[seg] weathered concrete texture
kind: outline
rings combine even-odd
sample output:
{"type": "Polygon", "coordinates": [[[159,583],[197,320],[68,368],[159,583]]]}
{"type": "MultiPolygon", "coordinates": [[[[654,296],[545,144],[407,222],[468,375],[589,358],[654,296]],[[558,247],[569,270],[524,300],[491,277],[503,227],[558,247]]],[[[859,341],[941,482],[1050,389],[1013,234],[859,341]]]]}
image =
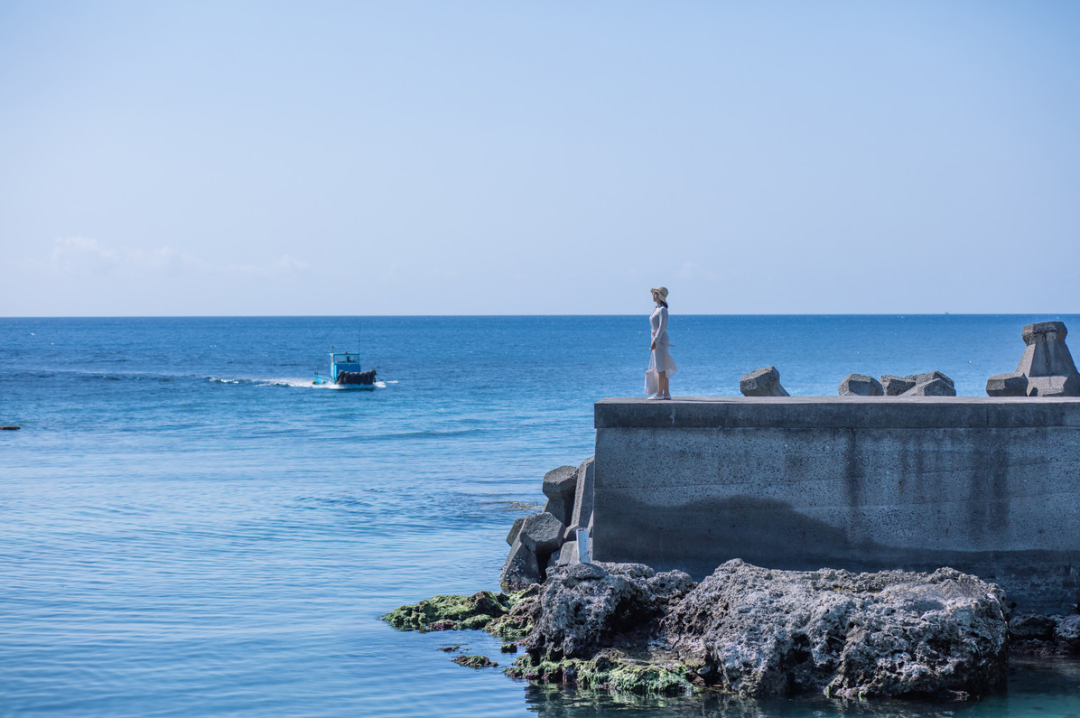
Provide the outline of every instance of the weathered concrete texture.
{"type": "Polygon", "coordinates": [[[1076,367],[1066,344],[1067,330],[1063,322],[1045,322],[1025,326],[1022,331],[1022,338],[1027,346],[1016,370],[1030,377],[1055,376],[1066,376],[1077,373],[1076,367]]]}
{"type": "Polygon", "coordinates": [[[956,396],[953,379],[938,371],[909,376],[903,378],[913,381],[914,385],[902,393],[901,396],[934,396],[939,397],[956,396]]]}
{"type": "Polygon", "coordinates": [[[565,525],[571,522],[574,508],[574,501],[577,479],[577,468],[572,466],[562,466],[547,472],[543,480],[543,492],[549,498],[544,511],[555,516],[565,525]]]}
{"type": "Polygon", "coordinates": [[[500,575],[500,584],[504,590],[511,591],[521,590],[532,584],[540,583],[542,579],[540,568],[536,554],[531,550],[523,545],[520,540],[515,540],[500,575]]]}
{"type": "Polygon", "coordinates": [[[987,395],[992,397],[1015,396],[1026,396],[1027,392],[1027,377],[1022,373],[1015,372],[991,376],[987,381],[986,390],[987,395]]]}
{"type": "Polygon", "coordinates": [[[904,392],[901,396],[922,396],[945,397],[956,396],[954,385],[949,381],[939,378],[935,378],[924,382],[918,383],[912,388],[904,392]]]}
{"type": "Polygon", "coordinates": [[[527,548],[541,557],[549,555],[561,546],[565,525],[550,513],[544,512],[526,517],[522,525],[518,539],[527,548]]]}
{"type": "Polygon", "coordinates": [[[1015,373],[991,376],[985,388],[989,396],[1010,396],[1021,395],[1045,397],[1080,397],[1080,377],[1065,341],[1067,330],[1063,322],[1045,322],[1025,326],[1021,332],[1026,347],[1015,373]]]}
{"type": "Polygon", "coordinates": [[[780,384],[778,370],[772,366],[766,366],[742,376],[740,380],[740,391],[744,396],[761,397],[785,397],[790,395],[780,384]]]}
{"type": "Polygon", "coordinates": [[[999,584],[1022,611],[1068,614],[1080,598],[1080,400],[1015,398],[834,397],[828,398],[677,400],[660,404],[638,400],[605,400],[595,405],[596,445],[593,553],[596,560],[648,563],[659,570],[680,569],[702,578],[725,561],[736,557],[769,568],[811,570],[826,567],[859,571],[895,569],[930,572],[945,565],[999,584]]]}
{"type": "Polygon", "coordinates": [[[861,396],[883,396],[885,393],[881,384],[871,376],[858,374],[850,374],[839,386],[839,395],[844,396],[854,395],[861,396]]]}
{"type": "Polygon", "coordinates": [[[580,563],[578,554],[576,541],[566,541],[559,551],[552,555],[551,562],[558,566],[566,566],[580,563]]]}
{"type": "Polygon", "coordinates": [[[898,396],[915,386],[916,383],[913,376],[906,376],[884,375],[880,377],[880,382],[886,396],[898,396]]]}
{"type": "Polygon", "coordinates": [[[524,522],[524,517],[519,517],[514,522],[507,536],[506,540],[509,545],[513,546],[514,542],[517,538],[524,522]]]}
{"type": "Polygon", "coordinates": [[[590,528],[593,508],[594,474],[595,463],[593,457],[589,457],[578,468],[573,514],[564,537],[568,540],[574,537],[578,528],[590,528]]]}

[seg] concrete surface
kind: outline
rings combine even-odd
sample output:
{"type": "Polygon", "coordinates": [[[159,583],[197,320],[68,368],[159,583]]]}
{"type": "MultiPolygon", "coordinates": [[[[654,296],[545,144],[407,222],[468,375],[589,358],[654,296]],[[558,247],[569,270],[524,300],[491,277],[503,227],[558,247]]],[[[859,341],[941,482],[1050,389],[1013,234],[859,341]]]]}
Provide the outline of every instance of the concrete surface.
{"type": "Polygon", "coordinates": [[[595,405],[596,440],[593,547],[595,560],[641,562],[660,570],[681,569],[700,579],[731,557],[778,569],[809,570],[825,567],[864,570],[895,568],[929,571],[947,565],[1001,585],[1020,611],[1071,613],[1080,597],[1080,398],[847,397],[681,398],[661,403],[632,399],[605,399],[595,405]]]}

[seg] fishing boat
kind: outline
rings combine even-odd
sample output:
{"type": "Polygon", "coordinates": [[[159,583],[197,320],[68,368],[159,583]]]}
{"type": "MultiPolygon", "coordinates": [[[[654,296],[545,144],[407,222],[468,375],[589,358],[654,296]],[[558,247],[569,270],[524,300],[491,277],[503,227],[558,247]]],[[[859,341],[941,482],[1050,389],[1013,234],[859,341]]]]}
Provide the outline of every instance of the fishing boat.
{"type": "Polygon", "coordinates": [[[361,371],[358,354],[349,352],[330,352],[330,376],[325,376],[315,373],[313,384],[318,385],[331,385],[343,388],[372,390],[376,388],[375,382],[376,371],[372,369],[361,371]]]}

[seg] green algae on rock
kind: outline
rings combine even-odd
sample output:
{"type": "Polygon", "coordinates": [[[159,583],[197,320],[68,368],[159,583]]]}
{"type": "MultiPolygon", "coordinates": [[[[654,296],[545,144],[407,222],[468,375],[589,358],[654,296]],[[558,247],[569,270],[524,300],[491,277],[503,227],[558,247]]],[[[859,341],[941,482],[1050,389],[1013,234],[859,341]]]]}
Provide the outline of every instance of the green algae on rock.
{"type": "Polygon", "coordinates": [[[491,661],[488,657],[481,655],[462,655],[454,658],[453,662],[459,665],[472,668],[497,667],[498,663],[491,661]]]}
{"type": "Polygon", "coordinates": [[[687,667],[675,661],[654,661],[630,659],[617,650],[603,652],[589,660],[566,658],[555,660],[549,657],[534,658],[526,653],[503,671],[509,676],[537,682],[574,684],[577,688],[631,693],[643,695],[660,695],[689,694],[698,689],[691,683],[691,674],[687,667]]]}
{"type": "Polygon", "coordinates": [[[512,597],[503,593],[496,594],[489,591],[481,591],[470,596],[450,595],[439,595],[414,605],[403,606],[381,617],[385,621],[395,628],[402,630],[415,630],[423,632],[434,630],[481,629],[495,618],[506,615],[516,602],[512,597]]]}

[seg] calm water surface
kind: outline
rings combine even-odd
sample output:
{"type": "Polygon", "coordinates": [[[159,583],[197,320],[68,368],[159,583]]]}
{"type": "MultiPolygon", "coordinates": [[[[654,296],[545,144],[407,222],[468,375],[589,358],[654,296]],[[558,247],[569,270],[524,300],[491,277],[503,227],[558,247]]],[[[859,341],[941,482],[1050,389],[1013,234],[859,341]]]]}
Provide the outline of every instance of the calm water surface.
{"type": "MultiPolygon", "coordinates": [[[[1080,716],[1080,670],[1075,662],[1013,664],[1006,692],[974,704],[844,704],[820,699],[754,703],[698,697],[648,700],[528,686],[490,670],[458,668],[438,647],[456,642],[501,661],[497,642],[480,632],[422,634],[394,632],[377,619],[387,610],[440,593],[496,588],[511,521],[542,501],[539,482],[545,470],[592,454],[592,401],[640,393],[648,357],[647,305],[638,317],[390,318],[0,319],[0,424],[20,424],[22,432],[0,432],[0,715],[127,716],[793,716],[1080,716]],[[330,346],[355,349],[360,324],[362,363],[377,368],[386,386],[372,393],[311,387],[311,372],[325,369],[330,346]]],[[[1080,328],[1078,316],[757,317],[672,317],[671,338],[680,370],[672,382],[676,395],[736,394],[740,374],[774,363],[791,394],[833,394],[848,372],[901,374],[938,369],[953,377],[960,394],[981,395],[987,375],[1013,370],[1023,350],[1019,329],[1026,323],[1057,318],[1080,328]]]]}

